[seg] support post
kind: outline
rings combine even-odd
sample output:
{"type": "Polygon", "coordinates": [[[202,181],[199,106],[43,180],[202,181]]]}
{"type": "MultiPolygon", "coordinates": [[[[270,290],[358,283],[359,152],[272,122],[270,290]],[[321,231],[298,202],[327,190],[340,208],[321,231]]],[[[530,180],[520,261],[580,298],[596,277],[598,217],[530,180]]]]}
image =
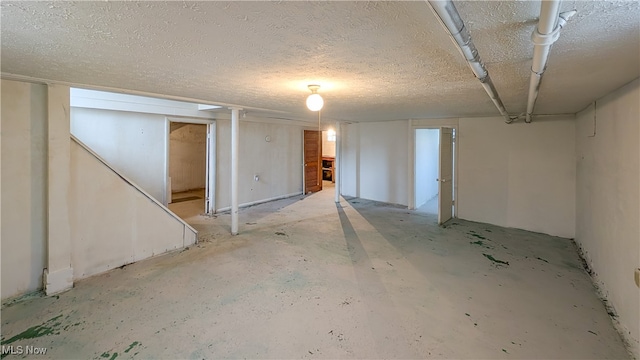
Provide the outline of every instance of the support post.
{"type": "Polygon", "coordinates": [[[70,204],[70,180],[71,176],[70,163],[70,87],[60,85],[48,85],[47,93],[48,99],[47,139],[48,153],[48,166],[47,171],[48,197],[47,208],[48,218],[47,225],[47,266],[43,279],[46,294],[51,295],[73,288],[73,271],[71,263],[71,235],[69,210],[70,204]]]}
{"type": "Polygon", "coordinates": [[[238,175],[239,139],[239,114],[240,108],[231,108],[231,235],[238,235],[238,175]]]}
{"type": "Polygon", "coordinates": [[[340,183],[341,185],[339,166],[340,168],[341,156],[341,136],[342,138],[341,129],[341,123],[336,121],[335,132],[336,137],[335,140],[335,146],[334,171],[333,175],[335,182],[335,202],[338,203],[340,202],[340,183]]]}

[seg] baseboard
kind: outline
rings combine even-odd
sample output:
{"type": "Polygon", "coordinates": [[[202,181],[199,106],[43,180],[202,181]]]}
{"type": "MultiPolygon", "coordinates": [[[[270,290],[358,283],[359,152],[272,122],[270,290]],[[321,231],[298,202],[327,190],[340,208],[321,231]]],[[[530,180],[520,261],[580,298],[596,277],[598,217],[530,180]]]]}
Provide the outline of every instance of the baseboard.
{"type": "MultiPolygon", "coordinates": [[[[239,205],[239,208],[242,208],[260,204],[273,201],[289,198],[295,196],[302,195],[302,192],[295,192],[297,193],[292,193],[284,195],[256,201],[244,203],[239,205]]],[[[216,209],[216,213],[219,213],[232,210],[230,206],[226,207],[222,208],[216,209]]]]}
{"type": "Polygon", "coordinates": [[[58,270],[51,272],[47,269],[44,270],[43,278],[44,288],[45,293],[49,296],[71,289],[73,286],[73,269],[70,267],[58,270]]]}

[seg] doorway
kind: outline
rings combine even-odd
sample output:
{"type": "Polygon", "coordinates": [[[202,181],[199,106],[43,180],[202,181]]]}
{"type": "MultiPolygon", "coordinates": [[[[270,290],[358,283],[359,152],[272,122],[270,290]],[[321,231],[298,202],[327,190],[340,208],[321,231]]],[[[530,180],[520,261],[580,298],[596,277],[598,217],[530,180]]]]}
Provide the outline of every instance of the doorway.
{"type": "Polygon", "coordinates": [[[330,129],[322,131],[322,172],[323,188],[335,186],[336,174],[335,166],[336,148],[336,134],[335,130],[330,128],[330,129]]]}
{"type": "Polygon", "coordinates": [[[307,194],[317,192],[322,190],[322,140],[321,131],[308,130],[304,130],[303,142],[304,176],[304,193],[307,194]]]}
{"type": "Polygon", "coordinates": [[[308,130],[304,130],[303,150],[304,166],[303,176],[304,194],[314,193],[320,191],[326,187],[334,188],[336,177],[335,161],[336,153],[336,133],[334,129],[330,129],[321,131],[308,130]]]}
{"type": "Polygon", "coordinates": [[[416,211],[437,216],[440,225],[453,217],[454,195],[453,185],[454,153],[453,141],[455,129],[451,128],[426,128],[424,129],[415,129],[415,155],[414,202],[416,211]]]}
{"type": "Polygon", "coordinates": [[[169,208],[183,219],[204,213],[209,214],[214,213],[215,175],[215,124],[211,121],[202,121],[190,119],[173,119],[168,119],[167,134],[166,179],[167,200],[169,208]]]}

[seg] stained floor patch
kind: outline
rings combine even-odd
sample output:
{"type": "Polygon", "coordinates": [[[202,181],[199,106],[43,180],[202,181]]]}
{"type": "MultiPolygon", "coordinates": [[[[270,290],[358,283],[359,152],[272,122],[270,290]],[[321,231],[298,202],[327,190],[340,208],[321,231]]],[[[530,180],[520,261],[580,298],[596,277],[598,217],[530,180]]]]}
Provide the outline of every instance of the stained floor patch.
{"type": "Polygon", "coordinates": [[[473,231],[468,232],[467,234],[474,237],[484,240],[488,239],[482,235],[479,234],[472,230],[473,231]]]}
{"type": "Polygon", "coordinates": [[[504,261],[496,259],[491,255],[482,253],[484,254],[482,255],[496,264],[509,265],[509,263],[508,261],[504,261]]]}
{"type": "Polygon", "coordinates": [[[4,341],[3,340],[3,345],[8,345],[17,341],[22,340],[38,338],[44,336],[55,334],[59,334],[61,322],[60,321],[63,315],[61,314],[39,325],[33,326],[14,336],[4,341]]]}
{"type": "Polygon", "coordinates": [[[138,341],[134,341],[124,352],[124,353],[128,353],[129,352],[134,348],[137,346],[140,346],[140,343],[138,341]]]}

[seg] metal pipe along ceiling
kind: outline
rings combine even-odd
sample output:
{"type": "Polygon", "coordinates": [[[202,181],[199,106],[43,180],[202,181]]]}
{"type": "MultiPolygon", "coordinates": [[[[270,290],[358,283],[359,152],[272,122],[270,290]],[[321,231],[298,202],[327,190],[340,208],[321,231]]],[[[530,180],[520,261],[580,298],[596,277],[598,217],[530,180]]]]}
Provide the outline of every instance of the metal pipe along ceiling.
{"type": "Polygon", "coordinates": [[[532,63],[527,106],[526,113],[525,122],[530,123],[533,112],[538,95],[543,73],[546,69],[549,53],[552,45],[559,37],[560,30],[566,25],[566,23],[576,12],[575,10],[559,13],[561,0],[551,0],[549,1],[541,1],[541,7],[538,25],[532,35],[532,40],[534,44],[534,51],[532,63]]]}
{"type": "Polygon", "coordinates": [[[471,38],[470,34],[452,1],[439,1],[429,0],[427,2],[434,13],[448,32],[450,36],[467,62],[476,77],[481,83],[483,87],[507,123],[511,123],[516,117],[512,118],[508,114],[486,69],[471,38]]]}

